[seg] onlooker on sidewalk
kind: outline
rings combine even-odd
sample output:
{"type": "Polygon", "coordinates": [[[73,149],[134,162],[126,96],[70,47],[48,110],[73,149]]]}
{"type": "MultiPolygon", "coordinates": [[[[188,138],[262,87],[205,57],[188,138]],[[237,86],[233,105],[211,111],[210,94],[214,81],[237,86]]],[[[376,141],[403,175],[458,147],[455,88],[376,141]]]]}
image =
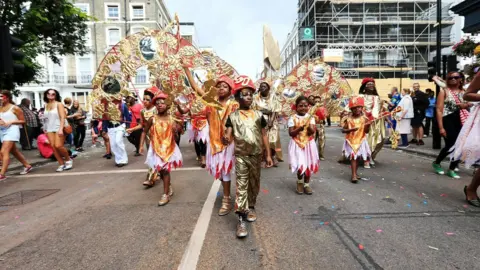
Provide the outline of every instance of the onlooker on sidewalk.
{"type": "Polygon", "coordinates": [[[61,102],[61,98],[59,92],[54,89],[47,89],[44,93],[45,110],[44,117],[44,130],[46,131],[48,139],[54,150],[54,155],[60,165],[56,171],[59,172],[73,168],[73,162],[67,150],[64,146],[65,140],[65,134],[63,133],[63,129],[66,123],[66,112],[65,108],[61,102]]]}
{"type": "Polygon", "coordinates": [[[86,135],[86,127],[85,123],[86,115],[86,111],[85,111],[81,108],[78,100],[75,100],[71,109],[71,112],[73,116],[73,123],[74,123],[73,127],[75,128],[74,137],[75,150],[80,152],[84,151],[83,147],[83,143],[86,135]]]}
{"type": "MultiPolygon", "coordinates": [[[[437,97],[436,110],[436,114],[440,135],[445,139],[445,146],[441,151],[432,165],[436,173],[443,175],[444,172],[440,164],[453,150],[452,148],[455,144],[457,138],[468,115],[467,109],[471,108],[471,103],[464,102],[463,97],[464,92],[462,82],[462,75],[458,72],[449,72],[447,75],[446,87],[441,89],[437,97]]],[[[455,171],[460,161],[451,161],[449,167],[448,176],[454,178],[460,178],[455,171]]],[[[437,84],[444,82],[438,76],[434,76],[433,79],[437,84]]]]}
{"type": "Polygon", "coordinates": [[[409,146],[408,141],[408,135],[410,132],[411,120],[414,116],[413,102],[410,95],[411,91],[409,88],[403,88],[402,91],[402,98],[398,105],[403,110],[397,114],[399,121],[396,126],[396,131],[400,132],[402,144],[397,147],[401,148],[405,148],[409,146]]]}
{"type": "Polygon", "coordinates": [[[419,83],[414,83],[413,86],[414,91],[412,97],[414,109],[414,116],[411,122],[413,138],[409,143],[415,143],[418,145],[424,145],[423,138],[423,121],[425,117],[425,112],[429,105],[428,97],[425,93],[421,91],[419,83]]]}
{"type": "MultiPolygon", "coordinates": [[[[392,87],[391,92],[388,96],[391,99],[388,103],[388,109],[390,112],[394,110],[398,105],[398,104],[402,98],[400,94],[398,92],[398,88],[396,87],[392,87]]],[[[390,135],[391,130],[396,130],[397,121],[396,121],[394,117],[388,117],[389,121],[386,121],[388,135],[385,141],[385,144],[390,145],[391,143],[390,139],[391,133],[390,135]]]]}
{"type": "MultiPolygon", "coordinates": [[[[126,97],[126,103],[128,107],[129,111],[131,115],[131,119],[130,127],[135,127],[140,123],[141,117],[141,112],[143,108],[143,106],[141,103],[137,103],[135,97],[131,95],[131,96],[126,97]]],[[[142,135],[143,129],[138,129],[140,130],[135,130],[132,132],[130,134],[127,138],[129,142],[135,146],[135,156],[141,156],[141,154],[139,153],[141,137],[142,135]]]]}
{"type": "Polygon", "coordinates": [[[69,147],[73,148],[74,144],[74,140],[75,128],[73,118],[74,117],[71,108],[72,110],[72,99],[68,97],[64,99],[64,105],[66,114],[66,118],[68,122],[72,127],[73,128],[73,132],[70,134],[66,136],[65,141],[68,145],[69,143],[69,147]]]}
{"type": "Polygon", "coordinates": [[[429,99],[429,106],[426,111],[426,118],[424,134],[424,138],[429,136],[433,120],[435,110],[435,106],[436,100],[434,91],[432,91],[432,89],[427,88],[426,91],[427,94],[429,99]]]}
{"type": "Polygon", "coordinates": [[[11,91],[3,90],[0,93],[0,137],[2,144],[0,152],[2,163],[2,167],[0,173],[0,181],[6,179],[5,175],[10,161],[10,153],[19,161],[24,165],[24,170],[19,174],[26,174],[32,170],[32,166],[28,163],[22,153],[17,149],[16,144],[20,138],[20,132],[19,125],[23,125],[25,122],[22,110],[13,104],[11,91]]]}
{"type": "Polygon", "coordinates": [[[19,107],[23,112],[25,120],[25,124],[20,127],[20,143],[22,146],[22,150],[29,150],[34,149],[32,145],[33,140],[39,135],[39,127],[40,129],[39,120],[36,115],[30,108],[30,100],[26,98],[22,99],[19,107]]]}

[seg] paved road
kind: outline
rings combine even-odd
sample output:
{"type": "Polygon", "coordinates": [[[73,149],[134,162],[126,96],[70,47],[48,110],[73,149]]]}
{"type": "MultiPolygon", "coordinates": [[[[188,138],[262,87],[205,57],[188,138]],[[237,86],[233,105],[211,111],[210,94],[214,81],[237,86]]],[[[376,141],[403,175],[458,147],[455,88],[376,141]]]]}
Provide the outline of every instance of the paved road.
{"type": "MultiPolygon", "coordinates": [[[[164,207],[155,206],[162,192],[162,183],[151,189],[145,189],[140,185],[145,176],[143,158],[130,157],[130,165],[121,169],[115,168],[112,160],[100,159],[102,149],[91,149],[75,160],[75,169],[70,172],[59,174],[54,173],[55,163],[38,168],[26,177],[12,176],[0,183],[0,196],[23,191],[0,199],[0,269],[177,269],[182,262],[186,269],[193,269],[190,259],[197,263],[197,269],[480,269],[480,255],[478,254],[480,211],[465,205],[462,188],[471,178],[471,171],[461,171],[462,179],[454,180],[431,173],[430,160],[386,149],[380,155],[376,169],[360,170],[365,180],[356,185],[349,183],[349,166],[336,163],[344,139],[337,129],[329,128],[327,134],[327,160],[321,163],[321,171],[313,179],[314,194],[310,196],[295,194],[296,177],[288,171],[288,163],[281,163],[281,167],[262,171],[262,182],[258,205],[258,221],[249,225],[251,234],[246,240],[237,240],[234,234],[236,219],[234,214],[223,217],[217,215],[221,197],[218,187],[206,173],[195,166],[193,146],[182,143],[185,165],[184,170],[172,173],[175,194],[171,203],[164,207]],[[199,257],[194,256],[196,248],[201,251],[199,257]],[[32,201],[34,195],[42,198],[32,201]]],[[[283,132],[285,149],[288,139],[283,132]]]]}

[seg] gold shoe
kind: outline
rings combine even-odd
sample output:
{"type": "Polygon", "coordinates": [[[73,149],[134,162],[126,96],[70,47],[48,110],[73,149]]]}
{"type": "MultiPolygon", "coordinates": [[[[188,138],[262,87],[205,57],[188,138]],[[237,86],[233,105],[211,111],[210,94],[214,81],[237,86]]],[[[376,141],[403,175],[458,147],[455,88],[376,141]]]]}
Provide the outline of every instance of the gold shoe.
{"type": "Polygon", "coordinates": [[[171,184],[170,183],[169,188],[168,196],[171,196],[169,197],[173,196],[174,192],[171,184]]]}
{"type": "Polygon", "coordinates": [[[297,187],[296,192],[299,194],[303,194],[304,192],[304,183],[302,182],[297,182],[297,187]]]}
{"type": "Polygon", "coordinates": [[[248,229],[247,231],[246,223],[243,219],[243,217],[239,217],[239,220],[237,225],[236,236],[239,238],[243,238],[247,236],[248,236],[248,229]]]}
{"type": "Polygon", "coordinates": [[[143,182],[143,185],[147,187],[153,187],[154,186],[154,182],[150,180],[147,180],[143,182]]]}
{"type": "Polygon", "coordinates": [[[229,214],[232,209],[231,205],[231,201],[230,197],[223,197],[222,201],[222,205],[220,209],[219,210],[219,216],[224,216],[228,214],[229,214]]]}
{"type": "Polygon", "coordinates": [[[248,213],[247,216],[247,221],[250,222],[255,222],[257,220],[257,216],[254,208],[250,208],[248,213]]]}
{"type": "Polygon", "coordinates": [[[313,191],[311,187],[308,185],[304,185],[304,190],[305,194],[310,195],[312,195],[313,191]]]}
{"type": "Polygon", "coordinates": [[[159,206],[163,206],[169,203],[170,199],[169,195],[165,194],[163,194],[159,202],[158,203],[159,206]]]}

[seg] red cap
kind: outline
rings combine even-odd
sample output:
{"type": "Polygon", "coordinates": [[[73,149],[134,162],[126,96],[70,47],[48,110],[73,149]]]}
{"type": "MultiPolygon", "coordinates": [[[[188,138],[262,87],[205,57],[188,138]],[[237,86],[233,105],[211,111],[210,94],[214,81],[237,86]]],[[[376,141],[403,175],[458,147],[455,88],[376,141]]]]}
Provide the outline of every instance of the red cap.
{"type": "Polygon", "coordinates": [[[227,83],[227,84],[230,88],[230,90],[233,90],[234,86],[233,80],[229,77],[225,75],[222,75],[217,81],[217,85],[221,82],[223,82],[227,83]]]}
{"type": "Polygon", "coordinates": [[[249,88],[253,90],[255,93],[256,89],[254,83],[252,80],[252,79],[245,75],[241,75],[237,77],[234,80],[233,94],[237,93],[240,90],[245,88],[249,88]]]}
{"type": "Polygon", "coordinates": [[[144,92],[148,92],[152,94],[154,97],[160,90],[159,88],[155,86],[151,86],[151,87],[145,89],[144,92]]]}
{"type": "Polygon", "coordinates": [[[351,109],[355,107],[364,107],[364,99],[360,97],[352,97],[351,99],[350,97],[349,104],[349,108],[351,109]]]}
{"type": "Polygon", "coordinates": [[[154,97],[152,101],[153,104],[155,104],[157,99],[167,99],[168,97],[168,95],[162,91],[159,90],[154,97]]]}
{"type": "Polygon", "coordinates": [[[367,83],[370,82],[376,83],[375,82],[374,78],[368,77],[370,78],[365,78],[363,79],[361,85],[362,83],[362,85],[367,83]]]}

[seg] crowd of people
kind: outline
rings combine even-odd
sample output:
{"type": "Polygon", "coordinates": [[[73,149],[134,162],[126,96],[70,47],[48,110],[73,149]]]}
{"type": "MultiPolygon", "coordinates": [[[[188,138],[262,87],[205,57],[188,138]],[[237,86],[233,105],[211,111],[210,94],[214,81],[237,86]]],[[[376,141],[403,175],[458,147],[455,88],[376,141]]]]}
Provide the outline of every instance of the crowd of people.
{"type": "MultiPolygon", "coordinates": [[[[109,119],[94,119],[87,130],[86,113],[78,101],[67,98],[62,101],[58,91],[49,88],[44,94],[45,107],[38,111],[30,109],[30,100],[24,99],[18,107],[13,103],[10,91],[0,91],[0,124],[2,168],[0,172],[0,180],[4,180],[11,154],[23,164],[22,174],[30,173],[32,167],[17,148],[15,143],[20,142],[24,150],[33,149],[32,140],[36,139],[39,150],[45,158],[55,158],[59,165],[56,171],[72,170],[74,153],[84,151],[83,144],[87,132],[91,133],[92,143],[96,144],[102,138],[105,149],[104,159],[114,159],[117,168],[128,165],[128,155],[125,149],[124,137],[134,146],[136,157],[145,156],[148,173],[142,184],[151,188],[159,180],[163,181],[163,194],[158,202],[159,206],[168,205],[173,195],[170,171],[183,165],[183,158],[179,145],[180,137],[186,132],[195,149],[199,166],[206,169],[214,179],[222,182],[223,192],[222,203],[217,213],[222,217],[234,210],[238,217],[236,234],[239,238],[248,236],[246,222],[254,222],[257,218],[255,207],[260,185],[261,168],[275,167],[284,160],[279,132],[280,100],[276,93],[271,90],[271,81],[261,81],[258,91],[250,78],[242,75],[234,79],[224,76],[216,80],[217,96],[215,105],[199,99],[192,104],[183,103],[164,89],[153,86],[144,90],[142,103],[138,102],[132,93],[119,105],[120,121],[113,121],[109,119]],[[235,202],[232,207],[231,188],[232,174],[235,174],[236,188],[235,202]]],[[[432,89],[421,90],[417,82],[411,88],[392,88],[388,101],[381,101],[375,86],[375,80],[371,78],[364,79],[358,95],[352,96],[340,119],[341,130],[345,135],[341,161],[351,163],[351,183],[358,183],[358,165],[362,160],[364,168],[374,168],[376,157],[385,143],[392,143],[388,137],[398,133],[401,138],[400,148],[405,148],[414,143],[420,146],[424,145],[423,139],[431,134],[432,122],[436,123],[445,141],[445,145],[432,165],[436,173],[445,174],[440,164],[449,154],[452,158],[446,175],[458,179],[458,164],[464,160],[468,167],[477,164],[480,156],[478,140],[472,140],[478,133],[478,122],[468,115],[478,114],[478,105],[471,112],[473,101],[479,101],[479,96],[474,89],[480,89],[480,76],[476,76],[465,93],[463,74],[456,72],[449,72],[445,81],[437,77],[432,79],[442,87],[436,98],[432,89]],[[468,150],[468,162],[465,160],[468,150]]],[[[295,190],[299,194],[314,194],[309,180],[319,169],[320,161],[324,160],[325,136],[325,127],[330,117],[321,96],[312,95],[308,97],[301,96],[297,98],[287,122],[288,133],[291,138],[288,147],[289,168],[297,177],[295,190]]],[[[478,171],[471,184],[465,187],[466,200],[472,205],[480,207],[480,201],[476,193],[480,181],[478,171]]],[[[187,79],[192,87],[200,96],[204,96],[206,90],[193,79],[190,70],[186,69],[187,79]]]]}

